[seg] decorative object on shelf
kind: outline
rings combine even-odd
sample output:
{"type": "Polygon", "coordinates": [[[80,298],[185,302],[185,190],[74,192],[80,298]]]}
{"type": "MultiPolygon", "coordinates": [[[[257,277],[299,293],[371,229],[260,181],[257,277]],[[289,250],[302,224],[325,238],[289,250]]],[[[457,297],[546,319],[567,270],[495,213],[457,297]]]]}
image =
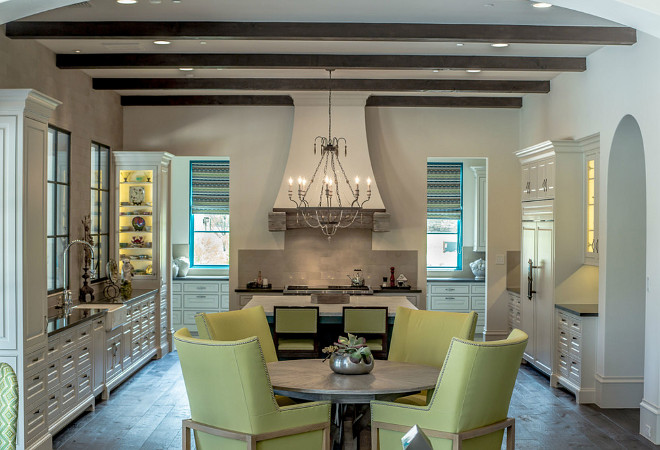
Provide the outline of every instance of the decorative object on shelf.
{"type": "Polygon", "coordinates": [[[132,236],[131,239],[131,246],[135,248],[141,248],[145,246],[145,243],[144,236],[132,236]]]}
{"type": "Polygon", "coordinates": [[[119,269],[117,263],[114,259],[110,259],[106,265],[106,272],[108,276],[108,280],[104,288],[103,293],[105,298],[116,300],[120,293],[119,279],[119,269]]]}
{"type": "Polygon", "coordinates": [[[311,228],[319,228],[329,240],[340,228],[346,228],[352,225],[360,215],[364,204],[371,199],[371,178],[366,179],[367,184],[366,199],[360,200],[359,177],[355,176],[355,187],[352,186],[341,163],[339,155],[339,145],[343,140],[345,157],[347,153],[347,143],[344,137],[332,137],[332,109],[332,69],[325,69],[329,72],[328,131],[328,137],[317,136],[314,141],[314,155],[319,142],[321,157],[308,183],[306,178],[298,177],[297,197],[293,197],[293,178],[289,178],[288,198],[296,205],[297,219],[301,217],[305,225],[311,228]],[[318,192],[318,204],[312,207],[307,199],[307,195],[319,176],[316,192],[318,192]],[[342,189],[350,193],[350,197],[342,202],[341,193],[342,189]],[[345,190],[344,183],[349,190],[345,190]]]}
{"type": "Polygon", "coordinates": [[[401,273],[397,279],[397,287],[403,287],[407,286],[408,279],[407,278],[404,274],[401,273]]]}
{"type": "Polygon", "coordinates": [[[388,281],[387,277],[383,277],[382,287],[384,288],[388,287],[388,281]]]}
{"type": "Polygon", "coordinates": [[[83,241],[87,242],[90,246],[83,246],[83,268],[82,266],[83,275],[82,273],[83,283],[79,290],[79,302],[89,302],[94,301],[94,290],[88,283],[88,279],[94,276],[94,270],[92,269],[90,274],[90,267],[93,261],[92,252],[91,248],[93,247],[94,241],[91,236],[90,227],[91,222],[90,215],[85,215],[82,220],[83,230],[83,241]]]}
{"type": "Polygon", "coordinates": [[[365,282],[365,280],[363,276],[362,275],[362,270],[360,269],[354,269],[354,276],[352,277],[349,275],[346,276],[351,280],[351,285],[355,287],[359,287],[364,286],[365,282]]]}
{"type": "Polygon", "coordinates": [[[479,259],[469,264],[471,270],[475,276],[475,279],[479,280],[484,279],[485,279],[486,261],[481,258],[479,258],[479,259]]]}
{"type": "Polygon", "coordinates": [[[358,337],[352,334],[348,333],[348,337],[340,336],[337,342],[330,346],[323,348],[322,352],[328,354],[324,360],[329,358],[331,369],[336,373],[350,375],[364,374],[368,373],[373,369],[374,363],[374,359],[364,337],[358,337]]]}
{"type": "Polygon", "coordinates": [[[123,259],[122,262],[121,284],[120,291],[121,297],[125,300],[130,298],[132,293],[132,279],[134,275],[134,268],[129,259],[123,259]]]}
{"type": "Polygon", "coordinates": [[[151,181],[151,177],[147,175],[146,176],[146,182],[150,183],[151,181]]]}
{"type": "Polygon", "coordinates": [[[180,256],[182,257],[179,257],[174,260],[178,267],[179,271],[178,275],[180,276],[178,277],[186,277],[190,267],[190,262],[188,258],[184,256],[180,256]]]}
{"type": "Polygon", "coordinates": [[[394,287],[396,286],[394,274],[395,268],[394,266],[390,267],[390,287],[394,287]]]}
{"type": "Polygon", "coordinates": [[[134,205],[142,205],[145,199],[145,190],[143,186],[129,186],[129,198],[130,202],[134,205]]]}
{"type": "Polygon", "coordinates": [[[154,274],[153,273],[153,268],[151,264],[149,264],[145,269],[145,274],[150,275],[154,274]]]}
{"type": "Polygon", "coordinates": [[[122,171],[123,180],[124,182],[128,182],[130,177],[132,176],[133,172],[134,171],[122,171]]]}
{"type": "Polygon", "coordinates": [[[133,218],[131,223],[135,231],[143,231],[145,228],[146,223],[145,219],[139,216],[137,216],[133,218]]]}
{"type": "Polygon", "coordinates": [[[175,261],[172,261],[172,269],[171,267],[172,273],[172,277],[175,278],[178,276],[179,268],[175,261]]]}

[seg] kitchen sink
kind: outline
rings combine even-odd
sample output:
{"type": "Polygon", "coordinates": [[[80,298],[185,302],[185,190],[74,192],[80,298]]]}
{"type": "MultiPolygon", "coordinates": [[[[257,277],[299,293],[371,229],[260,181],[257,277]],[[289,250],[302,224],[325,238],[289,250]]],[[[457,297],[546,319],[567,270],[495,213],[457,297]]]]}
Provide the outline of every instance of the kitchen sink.
{"type": "Polygon", "coordinates": [[[128,310],[126,306],[122,304],[114,304],[110,303],[106,304],[100,303],[89,303],[85,304],[81,304],[74,307],[80,309],[107,309],[105,327],[107,331],[113,330],[126,322],[128,310]]]}

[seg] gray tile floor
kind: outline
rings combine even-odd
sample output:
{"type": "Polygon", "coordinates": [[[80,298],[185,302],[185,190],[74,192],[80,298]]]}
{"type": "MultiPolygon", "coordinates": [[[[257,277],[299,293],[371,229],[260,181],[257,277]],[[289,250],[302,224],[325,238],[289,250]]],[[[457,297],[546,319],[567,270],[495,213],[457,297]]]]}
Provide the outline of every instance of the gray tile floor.
{"type": "MultiPolygon", "coordinates": [[[[95,412],[85,413],[54,437],[54,449],[181,449],[180,421],[190,415],[183,382],[176,353],[171,353],[160,360],[151,362],[137,374],[111,393],[111,398],[106,402],[98,402],[95,412]]],[[[603,410],[594,406],[580,406],[575,404],[574,397],[566,391],[550,388],[546,378],[531,368],[522,366],[518,377],[511,404],[509,415],[516,418],[516,449],[659,449],[638,434],[639,420],[639,411],[630,409],[620,410],[603,410]]]]}

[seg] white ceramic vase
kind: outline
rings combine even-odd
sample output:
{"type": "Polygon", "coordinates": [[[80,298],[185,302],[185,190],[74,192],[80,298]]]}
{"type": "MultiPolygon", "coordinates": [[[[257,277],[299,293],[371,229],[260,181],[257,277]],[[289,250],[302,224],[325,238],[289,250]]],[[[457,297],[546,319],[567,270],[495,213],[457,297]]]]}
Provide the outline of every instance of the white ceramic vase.
{"type": "Polygon", "coordinates": [[[486,261],[481,258],[477,259],[479,260],[474,261],[471,263],[469,265],[472,271],[475,276],[475,279],[484,279],[485,277],[486,263],[484,262],[486,261]]]}
{"type": "Polygon", "coordinates": [[[183,257],[179,257],[174,260],[178,267],[178,276],[180,277],[186,277],[190,267],[190,262],[188,258],[184,256],[183,257]]]}

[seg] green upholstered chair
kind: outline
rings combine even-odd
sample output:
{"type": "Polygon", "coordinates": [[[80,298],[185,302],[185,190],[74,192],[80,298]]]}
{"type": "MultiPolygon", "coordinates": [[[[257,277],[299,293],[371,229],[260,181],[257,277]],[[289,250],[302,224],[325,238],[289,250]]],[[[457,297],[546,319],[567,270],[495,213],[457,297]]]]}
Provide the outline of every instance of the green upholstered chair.
{"type": "Polygon", "coordinates": [[[272,362],[278,360],[269,325],[264,310],[262,306],[251,307],[240,310],[215,313],[200,313],[195,316],[195,320],[200,338],[205,339],[226,341],[242,339],[253,336],[258,336],[266,362],[272,362]]]}
{"type": "Polygon", "coordinates": [[[315,358],[319,356],[320,352],[318,335],[319,325],[319,307],[274,306],[274,338],[275,348],[279,357],[284,358],[315,358]]]}
{"type": "Polygon", "coordinates": [[[413,425],[418,425],[430,439],[434,450],[462,449],[467,450],[500,450],[502,442],[503,432],[507,428],[507,449],[514,450],[515,437],[515,420],[507,417],[511,397],[524,349],[527,343],[527,334],[515,328],[506,340],[482,342],[453,338],[435,389],[428,406],[415,406],[389,402],[371,401],[372,427],[372,449],[389,450],[401,450],[401,438],[413,425]]]}
{"type": "Polygon", "coordinates": [[[235,341],[218,341],[193,338],[185,327],[175,333],[174,340],[178,353],[192,417],[183,421],[183,449],[190,449],[190,429],[194,430],[196,448],[200,450],[208,449],[245,450],[330,450],[330,402],[312,402],[283,407],[279,407],[274,397],[265,360],[257,338],[253,337],[235,341]]]}
{"type": "Polygon", "coordinates": [[[14,450],[16,447],[16,441],[18,410],[18,383],[16,375],[14,371],[10,365],[6,363],[0,363],[0,449],[5,450],[14,450]]]}
{"type": "Polygon", "coordinates": [[[349,333],[366,338],[367,344],[375,358],[385,358],[387,355],[387,327],[388,307],[352,307],[344,306],[342,314],[343,318],[343,329],[344,333],[349,333]]]}
{"type": "MultiPolygon", "coordinates": [[[[426,365],[438,367],[442,367],[450,344],[453,337],[464,339],[473,340],[477,321],[477,313],[473,311],[468,313],[458,313],[437,311],[417,310],[402,307],[398,307],[393,328],[389,351],[388,360],[426,365]]],[[[399,398],[396,402],[418,405],[426,405],[431,392],[424,392],[399,398]]]]}

